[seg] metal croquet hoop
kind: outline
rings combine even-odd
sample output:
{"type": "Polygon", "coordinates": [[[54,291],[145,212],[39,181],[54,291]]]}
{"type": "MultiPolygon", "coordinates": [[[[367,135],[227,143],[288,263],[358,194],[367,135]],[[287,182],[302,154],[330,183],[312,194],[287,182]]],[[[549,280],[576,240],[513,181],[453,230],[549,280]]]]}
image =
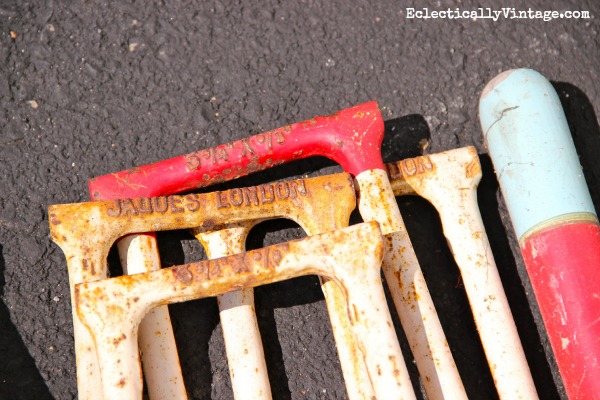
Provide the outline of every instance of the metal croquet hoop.
{"type": "MultiPolygon", "coordinates": [[[[348,173],[277,183],[294,189],[296,194],[278,200],[272,199],[258,207],[224,207],[225,201],[238,198],[241,193],[257,193],[268,185],[199,195],[173,196],[160,198],[124,199],[111,202],[59,205],[50,207],[51,229],[54,240],[61,246],[68,260],[70,280],[73,286],[80,282],[87,282],[106,278],[106,263],[98,262],[89,252],[90,247],[100,249],[107,247],[102,238],[108,230],[122,228],[117,235],[129,234],[131,228],[123,230],[122,224],[141,223],[149,220],[144,229],[155,228],[160,231],[162,226],[184,228],[192,226],[202,226],[209,230],[230,221],[262,220],[277,217],[284,217],[298,221],[308,232],[314,232],[326,226],[332,228],[347,225],[350,213],[355,206],[354,188],[348,173]],[[152,212],[140,213],[141,205],[153,204],[152,212]],[[98,205],[104,205],[106,211],[98,215],[98,205]],[[156,209],[156,204],[164,204],[166,208],[156,209]],[[310,205],[316,208],[311,212],[307,212],[310,205]],[[89,246],[86,242],[99,242],[89,246]]],[[[347,303],[341,291],[334,289],[333,283],[329,282],[327,291],[332,321],[342,321],[343,329],[338,328],[338,336],[350,343],[341,345],[346,354],[350,353],[361,367],[365,362],[357,345],[347,315],[347,303]]],[[[78,367],[86,368],[89,378],[86,384],[101,392],[99,367],[96,362],[96,354],[100,355],[101,350],[96,348],[94,339],[80,330],[76,330],[77,355],[78,367]]],[[[399,383],[394,390],[414,397],[403,359],[390,355],[387,362],[391,362],[399,383]]],[[[369,391],[371,385],[377,385],[378,377],[362,382],[367,385],[362,391],[369,391]]],[[[77,321],[76,326],[81,327],[84,315],[78,312],[73,314],[77,321]]],[[[388,309],[384,301],[376,304],[377,309],[388,309]]],[[[115,237],[114,233],[107,237],[108,242],[115,237]]],[[[105,392],[101,397],[110,398],[105,392]]]]}
{"type": "MultiPolygon", "coordinates": [[[[388,309],[377,305],[386,302],[380,278],[380,264],[383,257],[383,237],[376,223],[365,223],[341,230],[296,241],[280,244],[238,255],[168,268],[146,273],[80,283],[74,286],[74,308],[96,346],[105,398],[141,399],[143,386],[142,375],[137,346],[137,328],[145,313],[153,306],[217,295],[230,290],[237,290],[308,274],[316,274],[330,278],[340,285],[346,298],[348,318],[363,351],[364,361],[371,377],[376,395],[381,398],[400,392],[408,374],[405,367],[401,368],[402,355],[388,309]]],[[[87,265],[102,265],[112,242],[124,234],[140,231],[189,228],[198,222],[192,212],[184,211],[184,218],[171,215],[158,217],[146,216],[115,215],[113,202],[88,203],[52,206],[53,238],[60,237],[60,244],[67,242],[71,260],[83,253],[92,242],[99,250],[86,254],[87,265]],[[83,225],[87,225],[89,235],[83,237],[73,232],[83,225]],[[104,231],[105,235],[99,238],[98,231],[104,231]],[[79,242],[79,251],[73,251],[77,246],[79,242]]],[[[180,198],[174,198],[185,210],[190,203],[180,198]]]]}
{"type": "MultiPolygon", "coordinates": [[[[267,376],[257,376],[255,363],[264,363],[264,357],[257,358],[255,349],[262,349],[259,335],[252,335],[247,332],[243,335],[238,335],[240,326],[251,326],[256,323],[252,288],[218,296],[220,313],[231,376],[235,376],[237,385],[233,387],[235,399],[251,399],[250,393],[269,393],[264,397],[270,397],[270,389],[267,376]],[[239,312],[240,307],[248,308],[243,313],[239,312]],[[229,325],[231,329],[226,329],[224,325],[229,325]],[[242,390],[249,387],[255,390],[242,390]]],[[[375,393],[347,314],[347,305],[343,294],[336,283],[325,277],[319,277],[327,306],[329,317],[347,392],[349,399],[362,399],[375,397],[375,393]]],[[[332,181],[327,175],[313,180],[319,181],[329,194],[328,198],[322,196],[318,200],[313,196],[302,203],[293,202],[302,217],[295,220],[308,235],[315,235],[348,226],[351,211],[355,208],[356,198],[351,194],[352,207],[346,205],[349,192],[340,193],[339,183],[332,181]],[[331,205],[341,209],[335,214],[330,212],[331,205]],[[345,215],[340,210],[347,210],[345,215]]],[[[196,228],[191,231],[205,248],[208,258],[213,258],[231,255],[245,251],[246,238],[254,224],[261,221],[251,221],[228,225],[217,230],[208,230],[204,228],[196,228]]],[[[410,396],[413,391],[409,381],[405,381],[403,390],[410,396]]],[[[286,181],[274,184],[258,186],[258,190],[263,191],[265,187],[286,184],[286,181]]],[[[238,199],[225,199],[224,205],[231,206],[231,200],[235,203],[238,199]]],[[[387,308],[387,302],[377,306],[387,308]]],[[[350,187],[354,190],[350,179],[350,187]]]]}
{"type": "Polygon", "coordinates": [[[477,203],[477,187],[482,175],[479,159],[474,147],[467,147],[405,160],[386,165],[395,196],[415,194],[427,199],[439,212],[444,234],[447,239],[450,249],[459,268],[474,319],[494,381],[496,389],[501,399],[537,399],[537,393],[501,280],[494,259],[477,203]]]}
{"type": "Polygon", "coordinates": [[[390,235],[387,241],[383,269],[390,292],[428,395],[432,400],[445,398],[443,390],[452,392],[456,399],[466,399],[466,394],[449,348],[432,300],[393,195],[380,154],[380,148],[384,132],[383,119],[375,101],[346,109],[334,114],[315,118],[209,149],[121,172],[109,174],[89,181],[91,197],[96,200],[130,197],[133,190],[137,196],[153,196],[184,191],[235,178],[287,162],[312,156],[324,156],[339,162],[344,170],[353,175],[360,194],[359,209],[364,221],[378,221],[383,232],[390,235]]]}
{"type": "MultiPolygon", "coordinates": [[[[536,398],[535,390],[497,271],[477,206],[476,187],[482,175],[475,148],[463,148],[387,164],[386,168],[395,195],[417,194],[429,200],[439,212],[446,237],[461,272],[474,317],[498,392],[503,399],[518,396],[522,398],[536,398]]],[[[344,174],[277,183],[249,188],[241,188],[213,194],[218,208],[262,208],[261,191],[266,193],[267,203],[280,202],[279,214],[252,220],[244,220],[245,212],[237,213],[238,222],[212,227],[194,228],[193,231],[206,248],[209,259],[244,250],[245,237],[253,225],[265,219],[280,216],[295,220],[309,235],[345,226],[354,203],[353,188],[348,176],[344,174]]],[[[364,398],[374,395],[374,390],[345,310],[345,301],[334,283],[325,279],[323,287],[349,396],[353,398],[364,398]]],[[[139,210],[134,204],[145,204],[146,200],[118,200],[119,211],[129,215],[139,210]]],[[[248,296],[249,290],[230,292],[240,297],[252,307],[248,296]]],[[[226,315],[232,322],[239,321],[239,316],[226,315]]],[[[404,382],[404,390],[411,392],[410,385],[404,382]]],[[[248,348],[248,343],[239,342],[238,346],[248,348]]],[[[228,348],[232,346],[226,337],[228,348]]],[[[243,353],[235,350],[231,354],[243,353]]],[[[233,309],[222,307],[228,311],[233,309]]]]}

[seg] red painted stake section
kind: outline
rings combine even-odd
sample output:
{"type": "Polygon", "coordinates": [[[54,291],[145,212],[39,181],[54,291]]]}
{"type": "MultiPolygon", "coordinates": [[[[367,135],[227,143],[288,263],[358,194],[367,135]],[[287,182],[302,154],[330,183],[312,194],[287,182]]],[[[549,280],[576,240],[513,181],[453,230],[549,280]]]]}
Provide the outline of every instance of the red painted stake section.
{"type": "Polygon", "coordinates": [[[528,69],[517,69],[504,72],[489,82],[482,92],[479,110],[482,128],[486,141],[523,255],[540,310],[568,397],[572,400],[600,400],[600,239],[597,214],[589,192],[559,96],[551,83],[538,72],[528,69]]]}
{"type": "Polygon", "coordinates": [[[318,117],[302,122],[293,124],[229,143],[152,164],[98,177],[89,181],[89,188],[92,200],[111,200],[116,198],[149,197],[178,193],[234,179],[287,162],[314,156],[325,156],[339,163],[344,170],[354,175],[366,170],[383,168],[380,150],[384,131],[383,120],[376,102],[370,102],[342,110],[335,114],[318,117]]]}
{"type": "Polygon", "coordinates": [[[600,267],[600,227],[596,224],[586,222],[556,225],[528,237],[522,244],[522,253],[547,330],[558,365],[565,382],[576,383],[566,387],[570,399],[600,399],[600,378],[597,374],[600,368],[596,350],[600,347],[600,267]]]}

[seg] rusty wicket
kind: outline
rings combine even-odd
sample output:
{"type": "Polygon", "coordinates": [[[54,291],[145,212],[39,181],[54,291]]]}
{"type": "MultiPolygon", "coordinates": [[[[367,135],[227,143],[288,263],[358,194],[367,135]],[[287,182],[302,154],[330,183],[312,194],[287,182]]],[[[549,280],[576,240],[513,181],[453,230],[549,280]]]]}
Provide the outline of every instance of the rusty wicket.
{"type": "Polygon", "coordinates": [[[494,259],[477,203],[477,187],[481,178],[481,168],[475,148],[467,147],[400,161],[386,165],[395,195],[417,194],[432,203],[439,213],[445,235],[452,253],[459,268],[475,321],[500,399],[536,399],[537,395],[535,387],[494,259]]]}

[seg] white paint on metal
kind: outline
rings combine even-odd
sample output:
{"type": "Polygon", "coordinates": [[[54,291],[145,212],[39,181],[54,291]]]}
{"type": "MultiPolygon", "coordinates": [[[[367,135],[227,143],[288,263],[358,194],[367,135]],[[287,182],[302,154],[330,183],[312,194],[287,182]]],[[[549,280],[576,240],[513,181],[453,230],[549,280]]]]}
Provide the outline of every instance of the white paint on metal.
{"type": "Polygon", "coordinates": [[[77,285],[75,292],[75,301],[78,314],[89,329],[95,339],[106,398],[142,399],[142,380],[137,345],[137,327],[145,313],[154,306],[215,295],[236,288],[246,288],[308,274],[326,276],[339,284],[345,296],[350,323],[359,343],[377,398],[415,399],[413,392],[407,398],[405,385],[411,386],[388,309],[378,305],[386,303],[380,277],[380,264],[383,257],[383,239],[376,223],[366,223],[330,233],[268,247],[241,255],[164,269],[147,273],[108,279],[77,285]]]}
{"type": "Polygon", "coordinates": [[[433,400],[446,399],[449,393],[455,399],[467,399],[466,393],[447,342],[424,278],[401,216],[386,171],[376,169],[363,172],[355,177],[359,193],[359,210],[364,221],[378,221],[383,233],[387,235],[386,252],[382,268],[399,317],[409,343],[428,397],[433,400]]]}
{"type": "MultiPolygon", "coordinates": [[[[142,321],[139,328],[139,346],[149,398],[153,400],[187,400],[187,395],[181,369],[170,317],[167,306],[160,306],[151,310],[142,321]]],[[[124,274],[129,275],[157,270],[161,268],[160,260],[155,236],[144,234],[140,235],[129,235],[116,242],[124,274]]]]}
{"type": "MultiPolygon", "coordinates": [[[[233,393],[236,400],[246,399],[250,400],[271,399],[272,397],[268,374],[261,337],[254,307],[254,292],[252,288],[217,295],[218,305],[233,393]]],[[[208,231],[200,229],[192,230],[195,237],[202,243],[209,259],[224,257],[245,252],[245,245],[247,236],[251,228],[257,221],[245,222],[228,225],[222,229],[208,231]]]]}
{"type": "Polygon", "coordinates": [[[445,235],[460,271],[476,324],[492,374],[496,387],[501,399],[538,399],[536,389],[530,372],[485,230],[477,202],[477,187],[481,178],[481,168],[476,151],[472,146],[397,162],[393,169],[391,183],[396,195],[409,194],[417,194],[432,203],[439,213],[445,235]]]}

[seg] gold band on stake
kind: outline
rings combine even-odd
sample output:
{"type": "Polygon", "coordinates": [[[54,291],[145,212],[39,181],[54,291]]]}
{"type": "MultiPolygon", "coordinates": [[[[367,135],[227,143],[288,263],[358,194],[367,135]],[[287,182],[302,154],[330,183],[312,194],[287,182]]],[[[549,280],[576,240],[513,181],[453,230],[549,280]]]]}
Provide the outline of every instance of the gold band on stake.
{"type": "Polygon", "coordinates": [[[519,240],[520,247],[522,247],[529,237],[539,234],[551,229],[561,226],[579,223],[589,223],[597,225],[600,225],[598,218],[593,213],[583,212],[575,212],[573,213],[569,213],[554,217],[535,225],[524,233],[519,240]]]}

